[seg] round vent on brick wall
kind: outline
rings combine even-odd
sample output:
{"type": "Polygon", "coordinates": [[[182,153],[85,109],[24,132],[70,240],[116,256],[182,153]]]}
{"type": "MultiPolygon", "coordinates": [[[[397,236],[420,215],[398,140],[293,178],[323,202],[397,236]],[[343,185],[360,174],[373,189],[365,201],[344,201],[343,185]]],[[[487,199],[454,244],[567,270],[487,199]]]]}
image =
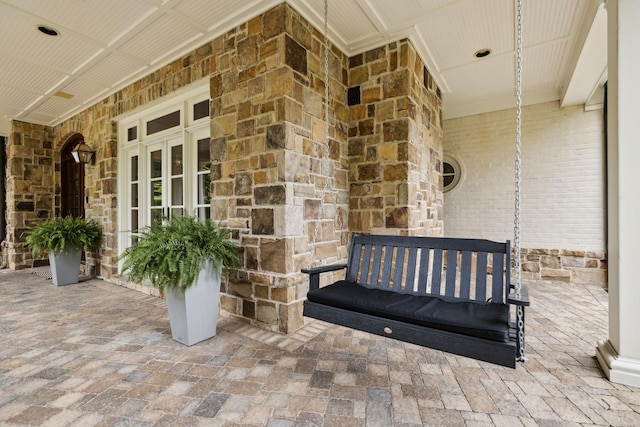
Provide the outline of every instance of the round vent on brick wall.
{"type": "Polygon", "coordinates": [[[462,168],[461,170],[460,164],[457,160],[447,155],[443,156],[443,169],[442,173],[443,179],[443,191],[446,192],[450,191],[456,187],[460,181],[462,173],[462,168]]]}

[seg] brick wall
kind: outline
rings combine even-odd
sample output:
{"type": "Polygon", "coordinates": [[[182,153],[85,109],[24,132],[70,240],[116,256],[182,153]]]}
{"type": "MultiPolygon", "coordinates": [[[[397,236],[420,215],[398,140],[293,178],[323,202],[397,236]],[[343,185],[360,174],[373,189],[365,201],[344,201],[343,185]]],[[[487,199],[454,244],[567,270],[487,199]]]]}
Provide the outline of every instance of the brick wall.
{"type": "MultiPolygon", "coordinates": [[[[521,246],[528,249],[525,267],[529,276],[536,278],[556,277],[561,280],[603,282],[605,269],[604,254],[606,246],[605,226],[604,137],[602,110],[584,112],[582,107],[559,108],[557,101],[525,107],[523,111],[522,154],[521,246]],[[576,265],[574,253],[578,253],[584,267],[576,265]],[[560,257],[552,261],[547,256],[560,257]]],[[[459,161],[463,170],[461,182],[456,188],[444,195],[445,236],[482,238],[504,240],[513,238],[514,199],[515,109],[495,112],[444,121],[444,152],[459,161]]]]}

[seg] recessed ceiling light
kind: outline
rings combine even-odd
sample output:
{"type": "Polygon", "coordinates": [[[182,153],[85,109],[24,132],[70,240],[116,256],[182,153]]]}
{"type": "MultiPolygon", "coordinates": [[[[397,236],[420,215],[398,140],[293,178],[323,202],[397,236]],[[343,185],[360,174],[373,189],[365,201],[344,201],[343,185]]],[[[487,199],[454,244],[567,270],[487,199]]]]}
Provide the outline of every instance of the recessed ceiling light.
{"type": "Polygon", "coordinates": [[[48,36],[54,37],[60,35],[60,32],[54,28],[44,25],[40,25],[36,26],[37,30],[44,34],[48,36]]]}
{"type": "Polygon", "coordinates": [[[483,49],[481,49],[477,51],[474,53],[474,57],[479,58],[483,58],[489,56],[492,52],[492,50],[487,48],[483,49]]]}

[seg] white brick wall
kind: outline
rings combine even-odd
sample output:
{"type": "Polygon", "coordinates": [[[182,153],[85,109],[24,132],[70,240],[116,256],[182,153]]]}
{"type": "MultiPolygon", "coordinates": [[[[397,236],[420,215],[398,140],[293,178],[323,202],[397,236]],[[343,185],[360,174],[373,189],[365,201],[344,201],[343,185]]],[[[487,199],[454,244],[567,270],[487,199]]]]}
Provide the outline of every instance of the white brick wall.
{"type": "MultiPolygon", "coordinates": [[[[522,149],[521,246],[529,248],[551,248],[590,251],[605,249],[605,191],[603,110],[585,112],[581,106],[560,109],[558,102],[553,102],[523,107],[522,149]]],[[[513,109],[444,121],[444,152],[458,160],[463,170],[462,178],[456,189],[444,194],[444,220],[445,236],[504,240],[513,238],[514,197],[515,114],[513,109]]]]}

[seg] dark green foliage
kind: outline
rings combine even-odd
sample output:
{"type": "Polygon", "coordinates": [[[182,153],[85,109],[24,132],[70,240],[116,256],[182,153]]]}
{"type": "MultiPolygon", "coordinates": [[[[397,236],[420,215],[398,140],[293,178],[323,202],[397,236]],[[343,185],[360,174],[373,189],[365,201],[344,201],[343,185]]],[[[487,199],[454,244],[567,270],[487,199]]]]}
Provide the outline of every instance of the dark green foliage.
{"type": "Polygon", "coordinates": [[[100,241],[101,235],[99,225],[93,220],[87,220],[83,218],[67,216],[68,217],[57,217],[46,221],[35,226],[24,233],[27,247],[31,248],[34,255],[45,254],[51,252],[57,255],[71,248],[81,250],[86,247],[91,250],[96,248],[100,241]]]}
{"type": "Polygon", "coordinates": [[[235,267],[239,261],[238,246],[227,238],[232,231],[220,227],[209,219],[203,221],[193,216],[175,216],[168,220],[146,228],[141,232],[138,243],[126,249],[119,258],[124,260],[122,272],[135,282],[141,282],[148,278],[154,286],[161,290],[178,288],[183,292],[194,283],[200,271],[208,260],[212,261],[215,267],[220,267],[221,263],[226,267],[235,267]]]}

